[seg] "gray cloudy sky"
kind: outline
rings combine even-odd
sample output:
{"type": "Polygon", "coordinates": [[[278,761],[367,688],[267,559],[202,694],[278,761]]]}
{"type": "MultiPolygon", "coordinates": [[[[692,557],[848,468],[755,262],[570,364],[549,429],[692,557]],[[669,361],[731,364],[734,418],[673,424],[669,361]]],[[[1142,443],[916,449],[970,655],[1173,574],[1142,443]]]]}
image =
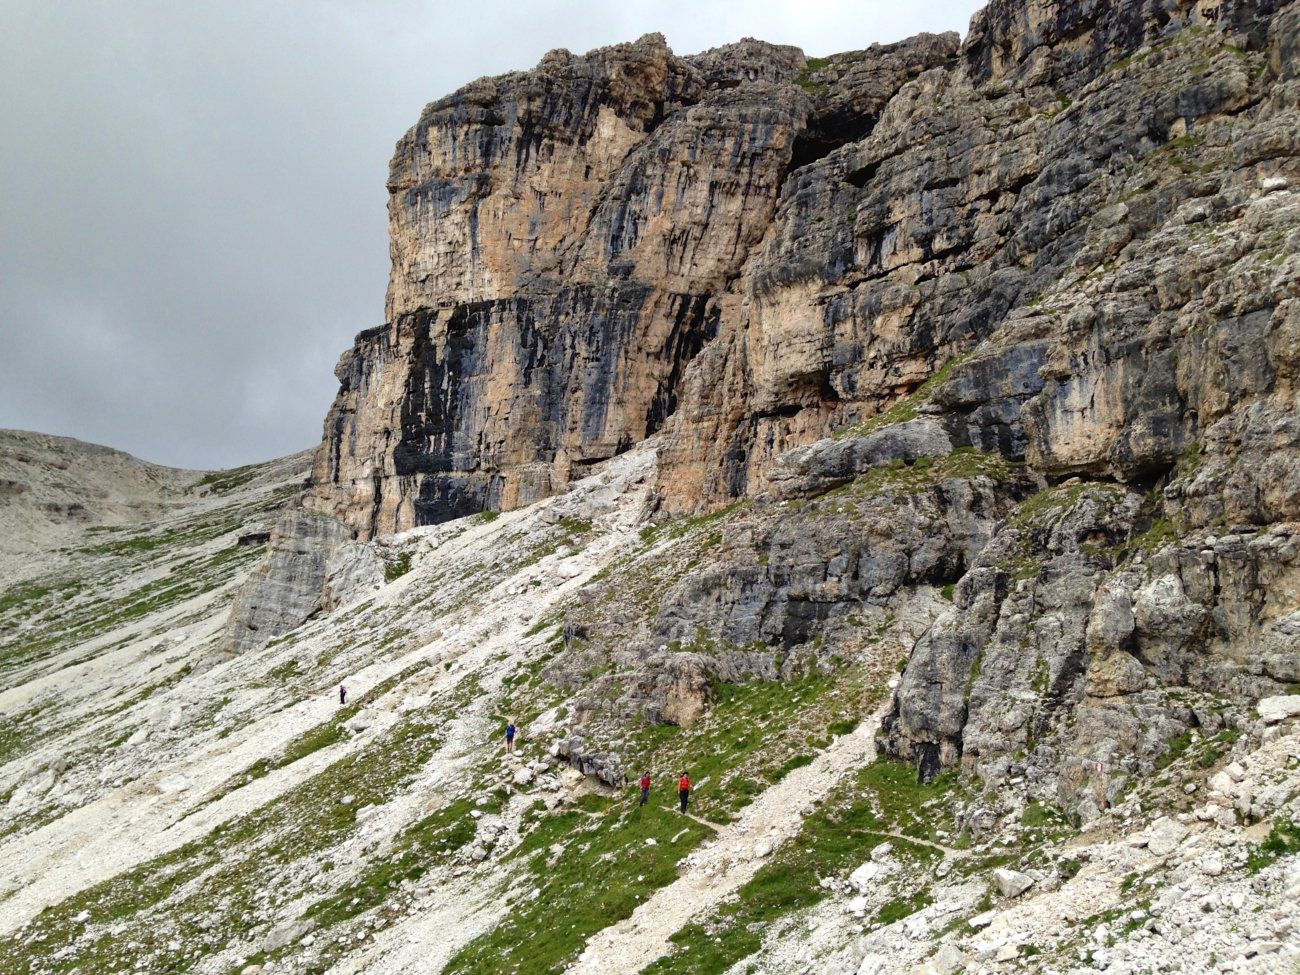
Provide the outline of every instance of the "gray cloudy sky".
{"type": "Polygon", "coordinates": [[[689,53],[747,36],[800,45],[809,54],[833,53],[928,30],[965,30],[980,0],[799,0],[739,3],[708,0],[479,0],[475,2],[228,0],[210,3],[0,0],[0,424],[103,442],[160,463],[206,468],[251,462],[315,445],[336,384],[331,368],[357,331],[381,323],[388,262],[384,184],[392,146],[426,103],[481,75],[531,67],[552,47],[579,51],[661,30],[677,53],[689,53]]]}

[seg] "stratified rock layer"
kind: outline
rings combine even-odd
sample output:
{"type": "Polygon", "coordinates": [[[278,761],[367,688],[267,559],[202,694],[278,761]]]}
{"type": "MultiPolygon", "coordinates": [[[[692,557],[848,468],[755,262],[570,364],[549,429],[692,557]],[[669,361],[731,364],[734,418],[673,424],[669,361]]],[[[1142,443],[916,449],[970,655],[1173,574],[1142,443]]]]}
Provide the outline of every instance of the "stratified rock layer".
{"type": "Polygon", "coordinates": [[[1300,422],[1295,411],[1300,360],[1300,7],[1295,3],[996,0],[974,18],[968,38],[930,35],[822,59],[755,41],[679,58],[656,36],[579,57],[555,51],[533,71],[482,80],[430,106],[397,147],[389,183],[393,265],[385,326],[363,333],[337,368],[341,383],[307,493],[272,541],[281,568],[258,575],[231,632],[273,634],[336,600],[327,581],[374,577],[381,567],[297,552],[305,516],[319,517],[325,547],[537,500],[657,432],[657,507],[668,516],[707,514],[741,501],[686,577],[655,587],[653,612],[572,610],[549,679],[578,692],[574,718],[595,731],[575,752],[619,777],[594,742],[605,721],[694,722],[710,709],[718,683],[782,679],[885,646],[907,657],[879,737],[887,753],[915,762],[923,778],[952,765],[996,783],[1014,779],[1087,820],[1099,814],[1179,736],[1216,731],[1225,718],[1300,681],[1300,422]]]}
{"type": "Polygon", "coordinates": [[[956,54],[956,36],[926,37],[850,57],[831,97],[809,78],[801,52],[749,40],[689,58],[674,57],[658,34],[581,57],[554,51],[534,71],[479,81],[428,107],[397,147],[389,181],[393,264],[386,326],[363,333],[338,366],[341,390],[329,416],[308,505],[342,520],[365,537],[490,509],[510,508],[544,496],[659,429],[676,408],[686,369],[717,332],[731,286],[768,232],[784,184],[801,164],[869,130],[877,114],[908,78],[956,54]]]}

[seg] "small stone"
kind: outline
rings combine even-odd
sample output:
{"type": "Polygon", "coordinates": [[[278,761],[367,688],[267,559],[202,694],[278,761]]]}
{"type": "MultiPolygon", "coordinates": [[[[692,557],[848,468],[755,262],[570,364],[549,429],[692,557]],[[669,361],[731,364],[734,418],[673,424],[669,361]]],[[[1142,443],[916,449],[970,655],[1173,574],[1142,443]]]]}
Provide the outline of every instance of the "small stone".
{"type": "Polygon", "coordinates": [[[877,863],[868,862],[863,864],[850,874],[848,880],[851,885],[862,893],[866,893],[874,886],[874,882],[883,870],[877,863]]]}
{"type": "Polygon", "coordinates": [[[954,944],[945,944],[926,962],[923,968],[927,975],[955,975],[966,968],[969,958],[954,944]]]}
{"type": "Polygon", "coordinates": [[[1188,833],[1188,828],[1168,817],[1162,817],[1151,824],[1147,831],[1147,849],[1155,856],[1165,856],[1173,852],[1181,843],[1188,833]]]}
{"type": "Polygon", "coordinates": [[[999,868],[993,871],[993,880],[1003,897],[1013,898],[1018,896],[1030,888],[1035,882],[1033,878],[1027,874],[1006,868],[999,868]]]}

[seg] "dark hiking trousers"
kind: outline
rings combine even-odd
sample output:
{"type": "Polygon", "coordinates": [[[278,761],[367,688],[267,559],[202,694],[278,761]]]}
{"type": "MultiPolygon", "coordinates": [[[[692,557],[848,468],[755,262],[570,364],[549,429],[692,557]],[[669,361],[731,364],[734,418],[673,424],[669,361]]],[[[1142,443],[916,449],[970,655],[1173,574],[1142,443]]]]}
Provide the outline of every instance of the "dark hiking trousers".
{"type": "Polygon", "coordinates": [[[679,789],[680,809],[681,813],[685,813],[687,810],[689,795],[689,789],[679,789]]]}
{"type": "Polygon", "coordinates": [[[645,806],[648,801],[649,788],[642,788],[640,791],[640,805],[645,806]]]}

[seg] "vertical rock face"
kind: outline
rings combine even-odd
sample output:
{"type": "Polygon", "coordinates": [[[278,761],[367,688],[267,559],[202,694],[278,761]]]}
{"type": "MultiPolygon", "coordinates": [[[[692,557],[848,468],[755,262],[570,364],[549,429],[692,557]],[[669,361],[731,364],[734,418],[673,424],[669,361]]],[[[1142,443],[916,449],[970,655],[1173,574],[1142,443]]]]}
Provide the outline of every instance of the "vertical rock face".
{"type": "Polygon", "coordinates": [[[362,334],[337,369],[342,388],[328,418],[307,505],[337,518],[365,536],[431,523],[483,509],[512,507],[545,495],[659,429],[675,410],[687,367],[717,333],[732,284],[768,231],[781,189],[792,169],[869,130],[880,110],[909,77],[956,54],[956,37],[925,38],[848,57],[821,81],[798,50],[749,41],[680,59],[656,35],[580,57],[553,51],[534,71],[486,79],[429,106],[396,148],[389,183],[393,267],[387,303],[388,324],[362,334]]]}
{"type": "Polygon", "coordinates": [[[268,554],[237,595],[221,646],[222,656],[233,656],[264,643],[294,628],[320,610],[330,554],[337,547],[350,540],[353,534],[335,520],[295,506],[285,511],[273,531],[268,554]]]}
{"type": "Polygon", "coordinates": [[[1285,58],[1293,10],[1270,19],[1270,4],[999,2],[978,14],[957,60],[917,76],[889,99],[868,134],[791,173],[766,236],[734,286],[739,298],[723,305],[718,337],[691,365],[664,452],[668,506],[687,511],[706,499],[760,492],[774,460],[784,450],[879,413],[947,365],[956,372],[941,404],[959,442],[1032,459],[1051,472],[1145,478],[1164,468],[1195,438],[1205,405],[1215,414],[1265,388],[1255,341],[1236,349],[1243,382],[1190,372],[1189,322],[1219,320],[1224,335],[1262,326],[1287,289],[1268,284],[1252,318],[1202,291],[1230,259],[1182,258],[1194,224],[1239,218],[1262,174],[1294,166],[1296,142],[1285,58]]]}
{"type": "Polygon", "coordinates": [[[553,51],[534,71],[480,81],[430,106],[396,149],[389,182],[393,265],[385,326],[362,334],[337,368],[342,390],[329,417],[310,504],[368,535],[429,523],[483,509],[513,507],[550,493],[586,467],[621,452],[659,428],[674,408],[682,370],[717,329],[711,298],[737,271],[765,228],[809,109],[809,98],[788,82],[803,60],[797,51],[749,41],[692,59],[675,58],[658,35],[581,57],[553,51]]]}
{"type": "Polygon", "coordinates": [[[393,265],[385,325],[362,334],[337,367],[341,385],[302,505],[277,531],[275,565],[258,577],[231,624],[236,638],[292,625],[321,604],[324,567],[295,541],[311,537],[327,547],[553,494],[597,463],[658,432],[658,505],[676,515],[747,497],[755,519],[674,588],[660,616],[630,636],[621,617],[606,635],[638,676],[592,692],[587,712],[616,700],[654,720],[704,709],[712,682],[747,674],[776,679],[817,648],[866,645],[865,617],[907,642],[908,660],[881,731],[884,748],[925,773],[956,764],[993,782],[1019,776],[1085,817],[1100,809],[1174,737],[1222,720],[1214,700],[1237,708],[1299,680],[1300,424],[1295,407],[1300,373],[1300,6],[1263,0],[995,0],[974,18],[968,38],[935,35],[820,59],[755,41],[679,58],[656,36],[584,56],[552,52],[534,71],[481,80],[430,106],[398,145],[389,182],[393,265]]]}

